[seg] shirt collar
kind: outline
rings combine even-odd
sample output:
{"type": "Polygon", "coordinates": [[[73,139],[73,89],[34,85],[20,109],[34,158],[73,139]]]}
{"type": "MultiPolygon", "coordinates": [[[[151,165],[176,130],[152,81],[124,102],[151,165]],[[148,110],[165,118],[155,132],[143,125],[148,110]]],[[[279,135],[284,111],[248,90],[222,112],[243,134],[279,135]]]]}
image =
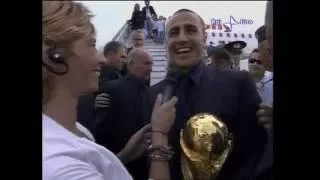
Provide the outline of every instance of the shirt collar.
{"type": "Polygon", "coordinates": [[[269,74],[265,73],[264,77],[259,81],[256,83],[256,86],[259,88],[261,88],[266,84],[272,81],[273,81],[273,73],[272,72],[269,74]]]}
{"type": "Polygon", "coordinates": [[[71,138],[75,138],[79,137],[77,136],[65,128],[50,117],[47,115],[43,113],[42,116],[43,126],[43,130],[46,131],[46,135],[51,136],[66,136],[71,138]]]}
{"type": "Polygon", "coordinates": [[[200,62],[191,70],[190,75],[189,75],[191,79],[196,86],[199,86],[202,78],[203,76],[204,70],[204,66],[205,66],[203,61],[201,59],[200,62]]]}
{"type": "Polygon", "coordinates": [[[264,82],[262,83],[268,82],[273,80],[273,72],[268,73],[270,74],[265,74],[265,75],[262,81],[264,82]]]}

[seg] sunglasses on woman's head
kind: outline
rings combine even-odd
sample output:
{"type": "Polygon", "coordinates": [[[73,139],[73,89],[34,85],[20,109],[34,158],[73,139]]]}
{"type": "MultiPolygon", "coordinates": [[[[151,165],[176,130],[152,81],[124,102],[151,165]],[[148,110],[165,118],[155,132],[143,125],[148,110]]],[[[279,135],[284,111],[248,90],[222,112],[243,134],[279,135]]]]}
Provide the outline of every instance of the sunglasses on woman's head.
{"type": "Polygon", "coordinates": [[[256,62],[259,66],[260,65],[262,64],[260,60],[252,58],[253,59],[249,59],[249,63],[253,64],[254,63],[256,62]]]}

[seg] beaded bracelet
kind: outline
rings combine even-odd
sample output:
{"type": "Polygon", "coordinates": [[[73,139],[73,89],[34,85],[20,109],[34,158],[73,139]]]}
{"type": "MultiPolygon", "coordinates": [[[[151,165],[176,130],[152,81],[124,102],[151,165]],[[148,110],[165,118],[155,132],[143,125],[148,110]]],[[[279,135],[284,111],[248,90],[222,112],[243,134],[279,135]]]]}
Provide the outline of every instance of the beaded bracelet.
{"type": "Polygon", "coordinates": [[[167,161],[171,160],[174,154],[174,153],[171,149],[171,147],[167,147],[159,145],[155,145],[157,146],[150,145],[149,148],[149,158],[152,160],[167,161]]]}

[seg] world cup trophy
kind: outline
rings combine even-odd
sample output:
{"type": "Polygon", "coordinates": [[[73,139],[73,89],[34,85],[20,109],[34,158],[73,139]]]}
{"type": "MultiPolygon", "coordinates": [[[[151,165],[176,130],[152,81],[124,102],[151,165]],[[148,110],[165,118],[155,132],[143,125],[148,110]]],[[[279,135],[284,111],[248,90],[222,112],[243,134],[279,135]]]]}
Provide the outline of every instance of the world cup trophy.
{"type": "Polygon", "coordinates": [[[200,113],[191,117],[187,122],[186,126],[181,130],[180,135],[180,145],[182,150],[181,155],[181,164],[182,172],[184,180],[214,180],[218,175],[223,165],[231,151],[233,142],[231,133],[229,134],[227,126],[216,117],[208,113],[200,113]]]}

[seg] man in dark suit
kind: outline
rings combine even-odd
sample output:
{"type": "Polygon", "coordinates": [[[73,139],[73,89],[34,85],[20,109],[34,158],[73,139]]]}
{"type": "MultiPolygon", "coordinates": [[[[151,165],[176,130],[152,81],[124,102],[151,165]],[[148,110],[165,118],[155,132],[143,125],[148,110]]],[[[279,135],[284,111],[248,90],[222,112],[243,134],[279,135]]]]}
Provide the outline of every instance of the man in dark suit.
{"type": "MultiPolygon", "coordinates": [[[[101,92],[109,95],[110,101],[108,105],[103,108],[100,108],[97,112],[97,117],[94,135],[97,143],[107,148],[111,151],[116,154],[122,149],[128,140],[133,134],[150,121],[152,105],[148,95],[147,88],[144,84],[152,70],[152,58],[150,54],[143,49],[139,48],[135,48],[129,53],[128,60],[128,67],[129,73],[122,79],[109,82],[102,87],[101,92]]],[[[123,162],[135,180],[146,180],[148,177],[148,165],[146,157],[141,157],[136,159],[131,159],[131,162],[123,162]]]]}
{"type": "Polygon", "coordinates": [[[125,46],[120,42],[116,41],[111,41],[106,44],[104,48],[103,53],[105,57],[108,61],[107,65],[103,67],[100,77],[100,83],[108,82],[109,81],[118,79],[122,77],[121,72],[124,66],[124,62],[127,58],[127,54],[125,46]]]}
{"type": "Polygon", "coordinates": [[[145,27],[148,33],[147,38],[148,39],[150,39],[152,34],[152,19],[155,17],[157,17],[157,15],[153,7],[153,6],[150,5],[150,1],[148,0],[146,0],[145,3],[145,7],[142,8],[142,12],[143,18],[145,22],[145,27]]]}
{"type": "MultiPolygon", "coordinates": [[[[144,31],[140,29],[136,30],[134,30],[131,35],[130,38],[130,40],[133,46],[128,48],[127,49],[127,54],[129,54],[132,49],[135,48],[143,47],[144,45],[145,38],[144,31]]],[[[123,69],[121,70],[121,74],[124,76],[128,73],[127,62],[125,62],[124,65],[123,69]]]]}
{"type": "MultiPolygon", "coordinates": [[[[207,112],[215,115],[225,123],[234,137],[234,144],[233,149],[222,169],[217,180],[244,179],[249,179],[262,155],[265,146],[267,134],[264,128],[258,122],[256,112],[258,110],[260,99],[255,87],[254,83],[248,72],[219,70],[206,66],[203,61],[205,44],[206,40],[205,35],[204,22],[200,16],[191,10],[186,9],[182,9],[174,13],[167,25],[167,49],[169,58],[174,68],[180,71],[180,75],[177,79],[176,94],[178,98],[178,102],[176,106],[176,119],[171,131],[169,142],[172,146],[175,154],[171,163],[171,179],[182,179],[180,158],[181,152],[179,141],[179,136],[180,130],[184,127],[186,122],[192,115],[203,112],[207,112]]],[[[165,85],[165,81],[162,81],[151,88],[151,96],[154,100],[157,93],[163,92],[165,85]]]]}
{"type": "MultiPolygon", "coordinates": [[[[127,49],[127,53],[129,54],[132,49],[135,48],[143,48],[144,46],[144,31],[142,30],[136,30],[132,33],[131,38],[131,39],[133,46],[133,47],[127,49]]],[[[125,73],[129,72],[128,71],[127,67],[127,63],[125,63],[124,67],[122,72],[125,73]]],[[[150,87],[150,76],[146,82],[146,86],[149,87],[150,87]]]]}
{"type": "MultiPolygon", "coordinates": [[[[122,77],[121,73],[120,75],[120,70],[124,67],[123,63],[127,57],[127,55],[125,47],[122,43],[115,41],[111,41],[106,44],[103,51],[103,56],[101,53],[102,58],[106,58],[107,62],[102,69],[101,74],[99,78],[99,86],[101,87],[105,83],[109,81],[118,79],[122,77]]],[[[102,97],[97,96],[96,97],[97,93],[93,93],[85,96],[83,96],[79,99],[77,113],[78,111],[77,120],[78,122],[87,128],[92,132],[93,130],[93,126],[95,118],[95,107],[96,109],[94,102],[95,102],[95,98],[103,98],[103,94],[102,97]]]]}

